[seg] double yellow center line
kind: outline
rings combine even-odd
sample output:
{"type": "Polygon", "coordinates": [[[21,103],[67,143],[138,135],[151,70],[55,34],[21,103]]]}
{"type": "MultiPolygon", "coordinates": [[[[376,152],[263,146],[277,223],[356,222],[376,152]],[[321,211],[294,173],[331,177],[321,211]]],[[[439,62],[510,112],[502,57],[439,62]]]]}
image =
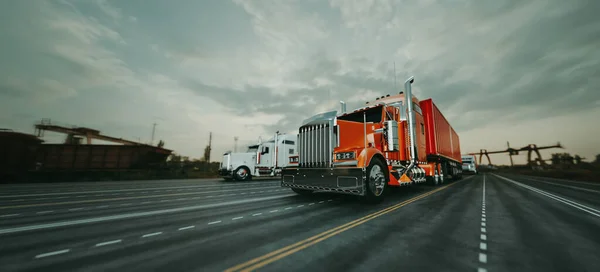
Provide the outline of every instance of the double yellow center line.
{"type": "Polygon", "coordinates": [[[456,182],[417,196],[384,209],[353,221],[329,230],[316,235],[296,243],[274,251],[246,262],[227,269],[224,272],[243,271],[252,271],[267,265],[285,257],[336,235],[374,219],[378,217],[396,210],[411,203],[445,189],[457,183],[456,182]]]}

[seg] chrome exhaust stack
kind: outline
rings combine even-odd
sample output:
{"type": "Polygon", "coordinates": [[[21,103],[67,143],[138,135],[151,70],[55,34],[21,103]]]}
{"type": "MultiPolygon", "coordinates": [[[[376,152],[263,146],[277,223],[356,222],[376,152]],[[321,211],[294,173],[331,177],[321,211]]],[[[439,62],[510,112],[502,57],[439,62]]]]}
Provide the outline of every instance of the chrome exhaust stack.
{"type": "Polygon", "coordinates": [[[341,114],[345,114],[346,112],[346,103],[344,101],[340,101],[341,109],[341,114]]]}
{"type": "Polygon", "coordinates": [[[416,142],[415,127],[416,123],[414,115],[413,106],[412,93],[411,84],[414,83],[414,76],[412,76],[406,80],[404,85],[405,89],[405,97],[407,106],[408,116],[408,121],[409,145],[410,163],[406,169],[404,174],[412,173],[412,169],[416,165],[418,158],[417,159],[416,142]]]}

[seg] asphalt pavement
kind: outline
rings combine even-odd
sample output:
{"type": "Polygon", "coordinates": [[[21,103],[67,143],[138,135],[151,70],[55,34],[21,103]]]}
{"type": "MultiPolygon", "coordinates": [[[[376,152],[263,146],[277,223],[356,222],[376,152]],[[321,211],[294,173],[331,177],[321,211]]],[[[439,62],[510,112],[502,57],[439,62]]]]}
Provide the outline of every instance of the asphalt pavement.
{"type": "Polygon", "coordinates": [[[278,180],[256,180],[248,182],[229,182],[218,180],[184,180],[0,185],[0,271],[299,271],[597,271],[600,261],[600,184],[513,175],[482,173],[439,186],[419,185],[388,190],[385,202],[375,205],[362,203],[353,197],[331,194],[317,194],[308,197],[295,195],[290,189],[280,187],[278,180]]]}

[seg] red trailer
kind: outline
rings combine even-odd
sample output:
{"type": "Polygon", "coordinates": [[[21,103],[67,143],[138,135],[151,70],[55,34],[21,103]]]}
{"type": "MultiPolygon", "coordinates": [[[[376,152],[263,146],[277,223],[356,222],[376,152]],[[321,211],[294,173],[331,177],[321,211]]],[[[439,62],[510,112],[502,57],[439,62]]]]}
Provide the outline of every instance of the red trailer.
{"type": "Polygon", "coordinates": [[[428,156],[433,156],[442,157],[459,162],[461,161],[461,157],[459,137],[458,135],[438,108],[432,100],[433,99],[428,99],[420,101],[420,106],[423,112],[423,116],[425,120],[426,152],[428,156]]]}
{"type": "Polygon", "coordinates": [[[431,98],[420,101],[419,104],[422,110],[425,125],[426,151],[428,161],[439,161],[443,166],[446,165],[446,170],[451,172],[450,174],[454,176],[460,175],[461,161],[460,140],[458,135],[436,105],[431,98]]]}

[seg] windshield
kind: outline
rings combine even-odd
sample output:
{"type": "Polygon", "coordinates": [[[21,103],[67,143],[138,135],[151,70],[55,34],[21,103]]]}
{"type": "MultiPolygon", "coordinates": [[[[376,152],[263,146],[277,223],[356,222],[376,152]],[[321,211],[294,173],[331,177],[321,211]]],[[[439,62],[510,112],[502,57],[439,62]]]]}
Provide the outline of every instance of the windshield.
{"type": "Polygon", "coordinates": [[[344,116],[338,117],[338,120],[343,120],[357,122],[361,122],[361,124],[364,120],[364,118],[363,113],[366,112],[366,118],[367,122],[369,122],[378,123],[382,121],[382,113],[383,115],[382,107],[384,106],[376,106],[378,107],[371,108],[366,110],[353,113],[344,116]]]}

